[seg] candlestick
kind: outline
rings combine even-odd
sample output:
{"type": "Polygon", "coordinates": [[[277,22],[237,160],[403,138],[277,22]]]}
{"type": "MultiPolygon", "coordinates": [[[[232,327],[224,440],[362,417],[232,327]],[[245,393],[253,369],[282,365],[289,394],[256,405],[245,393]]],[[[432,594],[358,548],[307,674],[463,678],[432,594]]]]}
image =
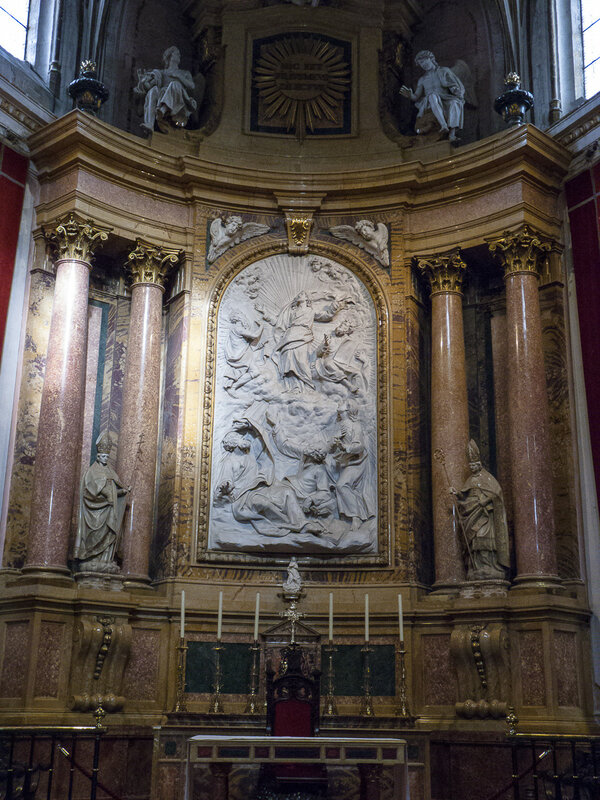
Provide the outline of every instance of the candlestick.
{"type": "Polygon", "coordinates": [[[260,594],[258,591],[256,594],[255,616],[254,619],[254,641],[257,642],[258,640],[259,616],[260,602],[260,594]]]}
{"type": "Polygon", "coordinates": [[[330,643],[333,641],[333,594],[331,591],[329,594],[329,634],[328,638],[330,643]]]}
{"type": "Polygon", "coordinates": [[[180,624],[180,638],[183,639],[185,635],[185,592],[186,591],[182,590],[181,595],[181,601],[180,624]]]}
{"type": "Polygon", "coordinates": [[[417,717],[412,715],[409,708],[407,686],[405,660],[406,650],[402,639],[399,644],[399,656],[400,674],[398,690],[398,697],[397,716],[404,727],[414,727],[417,717]]]}
{"type": "Polygon", "coordinates": [[[361,707],[360,712],[361,716],[366,716],[370,717],[374,716],[374,711],[371,690],[371,682],[370,655],[371,649],[366,640],[365,645],[362,649],[363,657],[363,695],[361,699],[361,707]]]}
{"type": "Polygon", "coordinates": [[[324,647],[324,651],[327,655],[328,660],[327,679],[327,693],[325,699],[323,714],[326,716],[334,716],[338,714],[334,694],[334,678],[333,655],[336,650],[336,648],[331,644],[332,638],[330,635],[330,643],[324,647]]]}
{"type": "Polygon", "coordinates": [[[186,662],[186,653],[188,649],[183,636],[181,636],[177,648],[177,679],[175,712],[183,713],[187,712],[185,700],[185,684],[186,662]]]}
{"type": "Polygon", "coordinates": [[[400,642],[404,642],[403,616],[402,595],[398,593],[398,607],[399,629],[399,634],[400,642]]]}
{"type": "Polygon", "coordinates": [[[369,643],[369,596],[367,593],[365,596],[365,643],[369,643]]]}
{"type": "Polygon", "coordinates": [[[223,599],[223,592],[221,591],[219,592],[218,611],[217,634],[217,640],[220,642],[222,634],[222,621],[223,599]]]}
{"type": "MultiPolygon", "coordinates": [[[[256,636],[253,645],[250,646],[252,657],[249,692],[247,699],[246,707],[244,713],[249,714],[259,714],[262,710],[258,701],[258,676],[259,672],[258,668],[259,654],[260,647],[256,636]]],[[[257,612],[258,610],[258,595],[257,593],[257,612]]],[[[257,628],[257,624],[255,624],[255,629],[257,628]]]]}
{"type": "Polygon", "coordinates": [[[214,673],[213,692],[209,707],[209,713],[213,714],[220,713],[224,713],[224,708],[221,697],[222,682],[221,684],[222,673],[220,657],[221,652],[224,648],[219,642],[212,648],[215,652],[214,673]]]}

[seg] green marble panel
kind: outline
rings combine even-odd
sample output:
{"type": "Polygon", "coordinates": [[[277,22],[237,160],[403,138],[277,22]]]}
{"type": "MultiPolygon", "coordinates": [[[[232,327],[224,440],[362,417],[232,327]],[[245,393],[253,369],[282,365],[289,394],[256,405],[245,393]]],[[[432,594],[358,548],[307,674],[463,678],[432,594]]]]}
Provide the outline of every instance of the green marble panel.
{"type": "MultiPolygon", "coordinates": [[[[213,691],[215,652],[213,648],[217,642],[207,642],[189,641],[188,646],[186,664],[186,680],[185,691],[189,693],[209,693],[213,691]]],[[[248,692],[251,663],[251,653],[247,644],[239,643],[224,643],[221,652],[222,686],[222,692],[229,694],[244,694],[248,692]]]]}
{"type": "MultiPolygon", "coordinates": [[[[337,645],[333,660],[335,676],[334,681],[334,693],[338,696],[361,696],[363,692],[363,660],[362,645],[337,645]]],[[[371,678],[371,695],[376,696],[395,696],[395,645],[372,645],[370,656],[371,678]]],[[[326,692],[327,653],[322,648],[321,661],[323,672],[321,687],[322,694],[326,692]]]]}

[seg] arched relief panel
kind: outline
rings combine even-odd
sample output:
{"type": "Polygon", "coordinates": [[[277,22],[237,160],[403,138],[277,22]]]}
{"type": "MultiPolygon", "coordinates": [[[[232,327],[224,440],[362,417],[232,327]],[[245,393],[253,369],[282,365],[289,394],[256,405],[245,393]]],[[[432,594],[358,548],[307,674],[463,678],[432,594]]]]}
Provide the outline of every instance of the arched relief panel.
{"type": "Polygon", "coordinates": [[[386,565],[390,564],[389,364],[389,314],[384,290],[369,257],[351,256],[334,246],[315,240],[307,256],[293,256],[282,250],[280,242],[254,243],[232,257],[217,280],[209,305],[207,327],[207,353],[196,504],[196,563],[206,561],[259,563],[296,554],[316,564],[351,563],[386,565]]]}

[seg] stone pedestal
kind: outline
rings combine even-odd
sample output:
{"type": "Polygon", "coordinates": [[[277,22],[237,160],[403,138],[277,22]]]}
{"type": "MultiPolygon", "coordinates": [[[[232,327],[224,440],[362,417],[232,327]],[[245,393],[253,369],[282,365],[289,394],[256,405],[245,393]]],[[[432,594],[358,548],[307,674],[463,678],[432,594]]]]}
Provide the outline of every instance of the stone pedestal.
{"type": "Polygon", "coordinates": [[[26,570],[38,569],[66,573],[73,500],[79,468],[86,360],[88,293],[91,262],[95,248],[107,238],[107,231],[96,228],[92,222],[81,222],[73,214],[45,235],[56,251],[56,280],[38,432],[26,570]]]}
{"type": "Polygon", "coordinates": [[[460,584],[464,579],[464,567],[458,515],[449,488],[462,486],[466,469],[466,446],[469,439],[468,411],[462,307],[462,282],[466,267],[457,250],[447,254],[417,259],[419,268],[427,276],[431,284],[432,344],[431,382],[432,476],[434,542],[436,589],[443,589],[460,584]]]}
{"type": "Polygon", "coordinates": [[[123,562],[122,573],[127,580],[148,583],[148,568],[153,525],[153,509],[155,489],[160,381],[160,358],[162,315],[162,298],[164,291],[164,281],[168,268],[179,260],[178,251],[164,250],[138,240],[136,249],[129,255],[128,263],[133,276],[130,322],[124,381],[122,414],[117,463],[117,472],[125,484],[131,486],[130,502],[123,525],[123,562]]]}
{"type": "Polygon", "coordinates": [[[513,232],[506,232],[501,239],[490,242],[490,250],[497,255],[503,266],[506,286],[506,307],[509,433],[517,568],[517,582],[538,584],[557,581],[554,514],[548,424],[548,402],[546,388],[538,291],[539,265],[551,245],[543,242],[527,225],[513,232]]]}

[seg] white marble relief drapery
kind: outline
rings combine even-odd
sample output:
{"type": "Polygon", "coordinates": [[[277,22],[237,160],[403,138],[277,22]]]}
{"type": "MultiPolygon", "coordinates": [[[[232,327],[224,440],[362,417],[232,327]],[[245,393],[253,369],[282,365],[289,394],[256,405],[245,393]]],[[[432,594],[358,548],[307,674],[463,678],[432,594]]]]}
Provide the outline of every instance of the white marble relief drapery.
{"type": "Polygon", "coordinates": [[[296,552],[310,554],[348,554],[377,552],[377,319],[371,296],[362,282],[348,269],[323,257],[279,255],[259,261],[240,272],[225,290],[218,311],[209,523],[209,549],[244,552],[296,552]]]}

